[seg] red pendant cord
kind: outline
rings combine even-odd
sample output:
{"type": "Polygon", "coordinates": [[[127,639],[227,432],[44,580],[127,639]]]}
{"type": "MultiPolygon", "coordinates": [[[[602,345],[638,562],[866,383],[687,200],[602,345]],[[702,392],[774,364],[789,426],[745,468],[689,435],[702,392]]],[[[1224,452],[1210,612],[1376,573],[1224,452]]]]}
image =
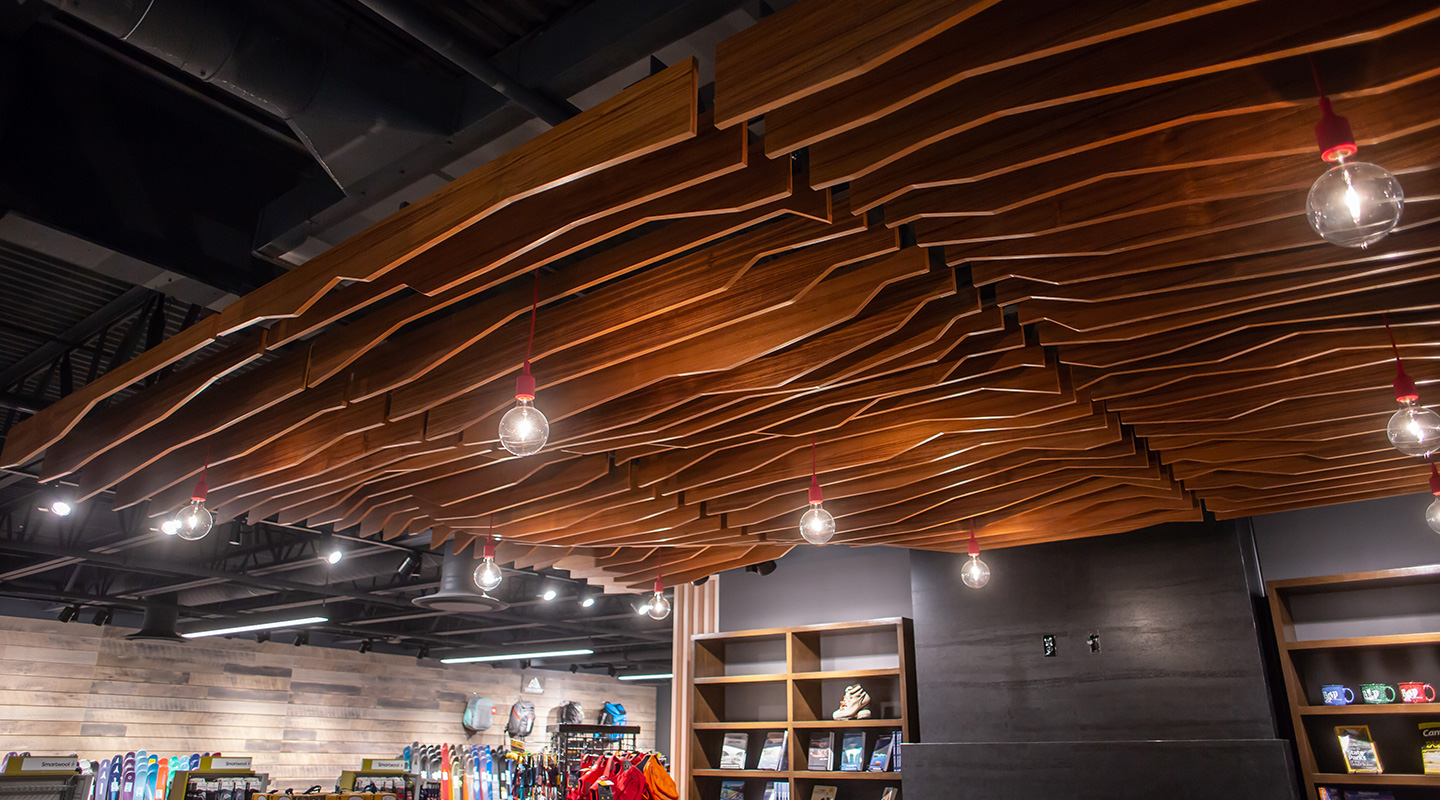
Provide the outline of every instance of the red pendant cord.
{"type": "Polygon", "coordinates": [[[1388,322],[1388,314],[1381,314],[1391,344],[1396,364],[1396,375],[1393,385],[1397,402],[1406,403],[1417,402],[1419,398],[1418,391],[1415,383],[1404,370],[1403,365],[1393,333],[1388,322]]]}
{"type": "Polygon", "coordinates": [[[809,502],[812,504],[819,504],[823,501],[821,488],[818,482],[818,474],[816,450],[816,438],[812,433],[812,482],[809,488],[809,502]]]}
{"type": "Polygon", "coordinates": [[[521,374],[517,377],[516,392],[516,399],[533,400],[535,395],[535,381],[530,372],[530,363],[538,306],[538,294],[540,271],[538,266],[535,271],[535,276],[529,333],[527,340],[526,351],[521,374]]]}
{"type": "Polygon", "coordinates": [[[1431,463],[1432,473],[1430,479],[1430,487],[1433,495],[1440,496],[1440,470],[1437,470],[1437,465],[1433,462],[1431,463]]]}
{"type": "Polygon", "coordinates": [[[495,553],[495,544],[493,532],[493,513],[490,513],[489,518],[486,543],[483,550],[483,557],[493,561],[495,553]]]}
{"type": "Polygon", "coordinates": [[[657,576],[654,591],[658,594],[663,593],[663,553],[657,549],[657,576]]]}
{"type": "Polygon", "coordinates": [[[967,550],[968,554],[971,558],[977,557],[980,551],[978,545],[975,533],[975,524],[973,518],[969,520],[970,537],[967,550]]]}
{"type": "Polygon", "coordinates": [[[205,465],[202,469],[202,476],[192,489],[192,501],[204,501],[208,494],[208,486],[207,482],[208,470],[208,463],[211,457],[210,445],[207,445],[207,453],[205,465]]]}
{"type": "Polygon", "coordinates": [[[1358,150],[1351,127],[1346,117],[1335,114],[1331,104],[1323,90],[1313,55],[1309,59],[1319,99],[1321,118],[1314,130],[1323,161],[1338,162],[1355,155],[1358,150]]]}

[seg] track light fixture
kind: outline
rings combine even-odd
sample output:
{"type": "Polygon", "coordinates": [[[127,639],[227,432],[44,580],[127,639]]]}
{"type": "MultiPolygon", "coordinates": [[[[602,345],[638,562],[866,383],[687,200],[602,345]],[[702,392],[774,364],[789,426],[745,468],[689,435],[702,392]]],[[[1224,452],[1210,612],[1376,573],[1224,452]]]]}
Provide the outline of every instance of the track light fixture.
{"type": "Polygon", "coordinates": [[[760,563],[748,565],[744,568],[746,572],[758,574],[762,576],[767,576],[773,573],[777,567],[777,563],[773,560],[769,560],[760,563]]]}
{"type": "Polygon", "coordinates": [[[79,605],[70,605],[59,611],[58,620],[63,623],[68,623],[73,621],[79,616],[81,609],[79,605]]]}
{"type": "Polygon", "coordinates": [[[419,647],[416,656],[417,660],[423,660],[429,657],[430,651],[430,645],[423,643],[419,647]]]}
{"type": "Polygon", "coordinates": [[[73,510],[73,505],[65,499],[57,498],[52,500],[48,507],[49,511],[57,516],[69,516],[73,510]]]}
{"type": "Polygon", "coordinates": [[[293,644],[297,647],[304,646],[309,644],[309,633],[306,631],[300,631],[295,636],[293,644]]]}
{"type": "Polygon", "coordinates": [[[321,558],[329,565],[334,565],[339,563],[344,557],[344,552],[332,538],[326,538],[320,547],[321,558]]]}
{"type": "Polygon", "coordinates": [[[358,652],[362,654],[370,652],[373,647],[373,640],[369,639],[364,639],[359,645],[358,652]]]}
{"type": "Polygon", "coordinates": [[[102,627],[110,623],[113,618],[113,614],[111,610],[107,608],[97,610],[92,621],[94,625],[102,627]]]}
{"type": "Polygon", "coordinates": [[[413,552],[409,552],[404,558],[397,572],[403,578],[408,579],[412,579],[420,574],[422,567],[422,560],[420,554],[413,552]]]}
{"type": "Polygon", "coordinates": [[[572,663],[569,668],[570,674],[578,674],[580,668],[578,664],[572,663]]]}
{"type": "Polygon", "coordinates": [[[710,579],[709,575],[703,577],[696,580],[692,581],[692,585],[698,587],[705,585],[710,579]]]}
{"type": "Polygon", "coordinates": [[[256,633],[256,643],[262,643],[269,642],[271,638],[271,633],[267,630],[263,630],[256,633]]]}
{"type": "Polygon", "coordinates": [[[521,374],[517,377],[515,397],[516,405],[501,418],[499,425],[499,438],[502,445],[511,454],[524,457],[539,452],[548,440],[549,426],[545,415],[533,406],[536,383],[530,371],[530,359],[538,304],[539,268],[535,272],[535,284],[529,335],[521,374]]]}
{"type": "Polygon", "coordinates": [[[541,599],[547,602],[555,600],[558,595],[557,591],[552,587],[543,590],[540,595],[541,599]]]}
{"type": "Polygon", "coordinates": [[[609,677],[614,678],[618,677],[619,671],[615,665],[611,664],[607,669],[607,673],[609,677]]]}

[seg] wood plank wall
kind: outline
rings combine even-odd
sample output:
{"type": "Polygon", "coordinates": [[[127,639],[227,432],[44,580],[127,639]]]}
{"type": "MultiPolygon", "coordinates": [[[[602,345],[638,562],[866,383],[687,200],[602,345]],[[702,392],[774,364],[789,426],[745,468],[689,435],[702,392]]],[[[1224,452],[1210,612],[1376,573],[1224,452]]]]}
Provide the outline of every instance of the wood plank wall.
{"type": "Polygon", "coordinates": [[[505,716],[529,676],[540,676],[544,694],[524,696],[536,704],[537,725],[529,741],[536,749],[549,741],[543,726],[555,722],[560,702],[578,700],[591,722],[607,699],[624,703],[631,723],[642,726],[641,746],[654,746],[656,692],[653,686],[625,684],[605,676],[573,675],[566,671],[496,669],[486,664],[448,666],[409,657],[249,640],[205,639],[180,644],[126,641],[130,629],[7,617],[0,619],[0,751],[75,752],[94,760],[141,748],[166,754],[205,751],[254,756],[257,771],[270,773],[274,786],[332,785],[343,769],[358,767],[362,757],[394,757],[410,742],[500,744],[505,716]],[[459,722],[464,703],[472,692],[494,699],[498,708],[495,726],[469,738],[459,722]]]}

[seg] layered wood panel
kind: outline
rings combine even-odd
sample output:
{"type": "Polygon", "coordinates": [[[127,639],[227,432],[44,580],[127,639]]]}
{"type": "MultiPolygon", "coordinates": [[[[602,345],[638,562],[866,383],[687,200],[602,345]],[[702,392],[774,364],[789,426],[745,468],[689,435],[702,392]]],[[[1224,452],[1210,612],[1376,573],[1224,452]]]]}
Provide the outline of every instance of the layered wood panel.
{"type": "Polygon", "coordinates": [[[1440,5],[1403,0],[1368,9],[1329,0],[1097,2],[1062,9],[1033,1],[857,3],[803,0],[720,45],[712,111],[700,111],[693,64],[680,64],[641,82],[230,308],[14,429],[3,462],[38,463],[44,477],[74,476],[86,496],[112,491],[117,508],[148,502],[152,517],[172,512],[209,459],[210,502],[222,520],[243,515],[469,546],[493,521],[508,563],[565,569],[616,592],[646,588],[662,568],[673,583],[774,558],[796,545],[813,456],[843,543],[959,550],[972,521],[989,547],[1126,531],[1162,522],[1233,516],[1423,490],[1427,471],[1385,443],[1393,365],[1380,319],[1388,312],[1401,352],[1429,400],[1439,354],[1440,104],[1440,5]],[[1409,198],[1400,229],[1367,251],[1324,244],[1304,220],[1305,191],[1325,168],[1315,151],[1312,59],[1339,111],[1351,117],[1365,157],[1397,173],[1409,198]],[[542,455],[513,460],[495,442],[526,347],[534,270],[540,270],[532,362],[552,438],[542,455]],[[216,336],[223,338],[124,400],[96,409],[108,392],[168,368],[216,336]]]}
{"type": "Polygon", "coordinates": [[[332,783],[343,770],[358,768],[361,758],[394,757],[412,742],[500,745],[506,713],[529,677],[540,677],[544,693],[522,695],[536,705],[537,726],[529,739],[537,749],[549,741],[544,725],[555,723],[561,703],[574,699],[592,716],[608,701],[622,702],[632,723],[641,726],[641,747],[652,748],[654,743],[656,692],[653,686],[627,684],[607,677],[566,671],[492,669],[489,664],[451,665],[376,652],[360,656],[346,650],[224,638],[194,640],[179,644],[126,641],[131,630],[9,617],[0,632],[0,695],[7,712],[0,724],[0,746],[7,751],[77,752],[90,759],[142,749],[169,754],[202,750],[253,756],[256,771],[267,772],[278,788],[332,783]],[[500,711],[491,730],[468,736],[460,723],[464,704],[474,694],[492,698],[500,711]]]}

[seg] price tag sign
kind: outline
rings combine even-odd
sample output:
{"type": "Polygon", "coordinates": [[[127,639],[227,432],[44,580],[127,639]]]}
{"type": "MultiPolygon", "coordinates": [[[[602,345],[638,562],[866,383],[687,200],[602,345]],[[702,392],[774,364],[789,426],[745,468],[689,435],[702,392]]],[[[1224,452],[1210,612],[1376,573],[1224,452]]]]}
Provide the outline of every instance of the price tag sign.
{"type": "Polygon", "coordinates": [[[200,771],[204,772],[231,771],[250,771],[252,766],[252,757],[233,757],[213,756],[201,758],[200,771]]]}
{"type": "Polygon", "coordinates": [[[74,774],[78,768],[78,760],[76,756],[26,756],[26,757],[10,757],[6,770],[6,774],[28,774],[32,775],[47,774],[74,774]]]}
{"type": "Polygon", "coordinates": [[[402,759],[373,759],[367,758],[362,760],[362,772],[383,771],[391,771],[402,772],[406,771],[406,762],[402,759]]]}

